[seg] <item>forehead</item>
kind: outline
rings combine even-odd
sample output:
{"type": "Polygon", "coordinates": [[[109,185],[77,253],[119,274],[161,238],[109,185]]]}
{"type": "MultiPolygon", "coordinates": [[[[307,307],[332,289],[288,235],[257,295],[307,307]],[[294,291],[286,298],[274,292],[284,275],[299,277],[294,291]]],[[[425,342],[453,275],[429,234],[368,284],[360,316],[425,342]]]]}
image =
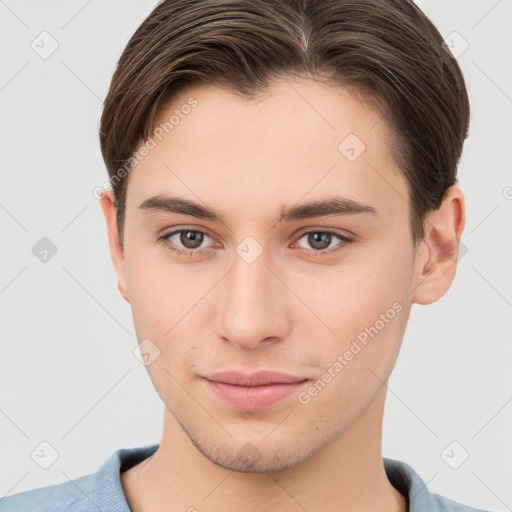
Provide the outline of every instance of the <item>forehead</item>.
{"type": "Polygon", "coordinates": [[[199,142],[216,137],[227,139],[230,135],[233,140],[253,141],[256,145],[286,149],[285,145],[291,144],[307,151],[311,145],[324,138],[327,147],[337,149],[337,141],[349,130],[366,140],[390,135],[385,124],[381,122],[385,108],[373,97],[353,87],[319,83],[315,81],[303,80],[279,79],[265,91],[260,92],[253,98],[244,97],[240,93],[214,85],[197,85],[187,87],[161,105],[155,118],[155,126],[164,125],[175,114],[181,114],[178,119],[174,116],[172,131],[176,134],[183,131],[183,125],[188,124],[193,130],[187,131],[187,139],[191,142],[199,142]],[[188,109],[187,104],[193,98],[198,104],[192,109],[188,109]],[[180,110],[188,110],[184,116],[180,110]],[[279,139],[273,136],[279,132],[279,139]],[[303,142],[310,142],[305,147],[303,142]]]}
{"type": "Polygon", "coordinates": [[[160,137],[152,137],[155,144],[130,173],[128,198],[140,203],[151,195],[170,192],[197,198],[207,197],[216,205],[223,205],[227,201],[242,208],[276,202],[299,201],[301,197],[336,192],[382,207],[390,201],[396,205],[398,194],[407,197],[405,178],[392,160],[386,141],[392,136],[382,116],[382,112],[368,105],[356,89],[307,81],[292,81],[283,79],[251,101],[219,86],[190,86],[160,106],[153,126],[160,129],[160,137]]]}

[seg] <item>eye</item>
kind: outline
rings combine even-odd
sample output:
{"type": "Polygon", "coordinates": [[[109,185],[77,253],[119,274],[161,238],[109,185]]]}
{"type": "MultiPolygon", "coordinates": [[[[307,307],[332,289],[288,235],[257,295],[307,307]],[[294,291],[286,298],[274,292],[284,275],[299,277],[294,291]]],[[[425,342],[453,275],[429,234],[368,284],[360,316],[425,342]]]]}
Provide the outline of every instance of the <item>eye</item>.
{"type": "Polygon", "coordinates": [[[184,229],[176,230],[169,233],[165,234],[158,238],[158,242],[164,243],[168,248],[180,254],[187,254],[192,255],[193,252],[199,252],[200,247],[205,238],[211,238],[203,231],[192,229],[188,229],[184,229]]]}
{"type": "MultiPolygon", "coordinates": [[[[157,241],[163,244],[171,250],[179,254],[187,254],[191,256],[195,253],[201,252],[206,247],[200,247],[206,238],[211,238],[206,232],[194,229],[183,228],[181,229],[172,231],[159,237],[157,241]]],[[[348,244],[355,240],[351,237],[344,235],[332,230],[315,230],[302,233],[296,243],[307,236],[307,243],[313,248],[308,251],[313,253],[315,256],[319,255],[321,256],[327,253],[333,253],[338,251],[348,244]],[[336,240],[341,241],[332,249],[331,243],[336,240]]]]}
{"type": "Polygon", "coordinates": [[[313,255],[322,255],[339,251],[348,244],[353,242],[355,240],[348,236],[344,235],[332,230],[319,230],[315,231],[310,231],[302,233],[297,242],[306,237],[306,243],[313,248],[313,255]],[[342,242],[335,245],[333,250],[331,243],[337,240],[342,242]]]}

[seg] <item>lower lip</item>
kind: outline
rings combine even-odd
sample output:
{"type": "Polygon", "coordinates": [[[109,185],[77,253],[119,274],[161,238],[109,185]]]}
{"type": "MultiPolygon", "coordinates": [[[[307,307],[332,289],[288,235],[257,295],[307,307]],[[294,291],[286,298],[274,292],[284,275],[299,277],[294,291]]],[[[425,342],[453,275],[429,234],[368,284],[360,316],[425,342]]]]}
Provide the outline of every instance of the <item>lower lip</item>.
{"type": "Polygon", "coordinates": [[[229,404],[237,408],[247,410],[260,410],[271,406],[286,398],[298,390],[308,382],[306,381],[291,383],[280,383],[258,386],[245,386],[233,385],[204,379],[214,393],[229,404]]]}

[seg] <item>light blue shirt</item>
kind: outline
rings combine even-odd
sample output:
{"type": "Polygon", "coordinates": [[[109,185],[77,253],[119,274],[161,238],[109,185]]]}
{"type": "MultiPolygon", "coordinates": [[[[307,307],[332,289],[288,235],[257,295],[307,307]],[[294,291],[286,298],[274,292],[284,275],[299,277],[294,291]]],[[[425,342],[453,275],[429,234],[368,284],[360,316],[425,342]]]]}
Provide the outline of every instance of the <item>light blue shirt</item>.
{"type": "MultiPolygon", "coordinates": [[[[143,447],[117,450],[108,458],[96,473],[80,477],[71,481],[22,492],[0,499],[0,512],[131,512],[123,491],[120,479],[120,472],[129,469],[154,453],[159,445],[157,444],[143,447]]],[[[429,492],[424,482],[408,464],[393,459],[383,458],[384,466],[388,479],[395,488],[409,499],[409,512],[488,512],[467,506],[437,494],[429,492]]]]}

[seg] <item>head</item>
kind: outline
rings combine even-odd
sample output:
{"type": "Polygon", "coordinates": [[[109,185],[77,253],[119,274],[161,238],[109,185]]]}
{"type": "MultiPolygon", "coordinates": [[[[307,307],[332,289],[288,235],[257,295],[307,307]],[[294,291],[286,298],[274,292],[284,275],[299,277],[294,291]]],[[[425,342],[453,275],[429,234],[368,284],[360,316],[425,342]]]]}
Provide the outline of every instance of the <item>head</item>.
{"type": "Polygon", "coordinates": [[[455,176],[469,122],[468,98],[459,66],[443,47],[441,34],[412,2],[368,0],[362,2],[286,0],[179,1],[162,1],[135,32],[117,64],[101,118],[100,143],[112,187],[101,199],[120,292],[131,305],[138,342],[149,343],[155,359],[146,367],[166,407],[202,453],[220,465],[239,470],[264,471],[288,468],[307,459],[340,436],[368,411],[394,367],[412,304],[432,304],[447,292],[455,276],[457,246],[464,227],[464,199],[455,176]],[[249,373],[264,368],[288,373],[310,380],[294,397],[258,411],[227,406],[212,393],[202,377],[214,372],[236,369],[249,373]],[[241,450],[249,442],[258,448],[258,457],[249,463],[241,450]],[[268,435],[288,411],[294,418],[268,435]],[[305,439],[298,447],[293,439],[305,439]]]}

